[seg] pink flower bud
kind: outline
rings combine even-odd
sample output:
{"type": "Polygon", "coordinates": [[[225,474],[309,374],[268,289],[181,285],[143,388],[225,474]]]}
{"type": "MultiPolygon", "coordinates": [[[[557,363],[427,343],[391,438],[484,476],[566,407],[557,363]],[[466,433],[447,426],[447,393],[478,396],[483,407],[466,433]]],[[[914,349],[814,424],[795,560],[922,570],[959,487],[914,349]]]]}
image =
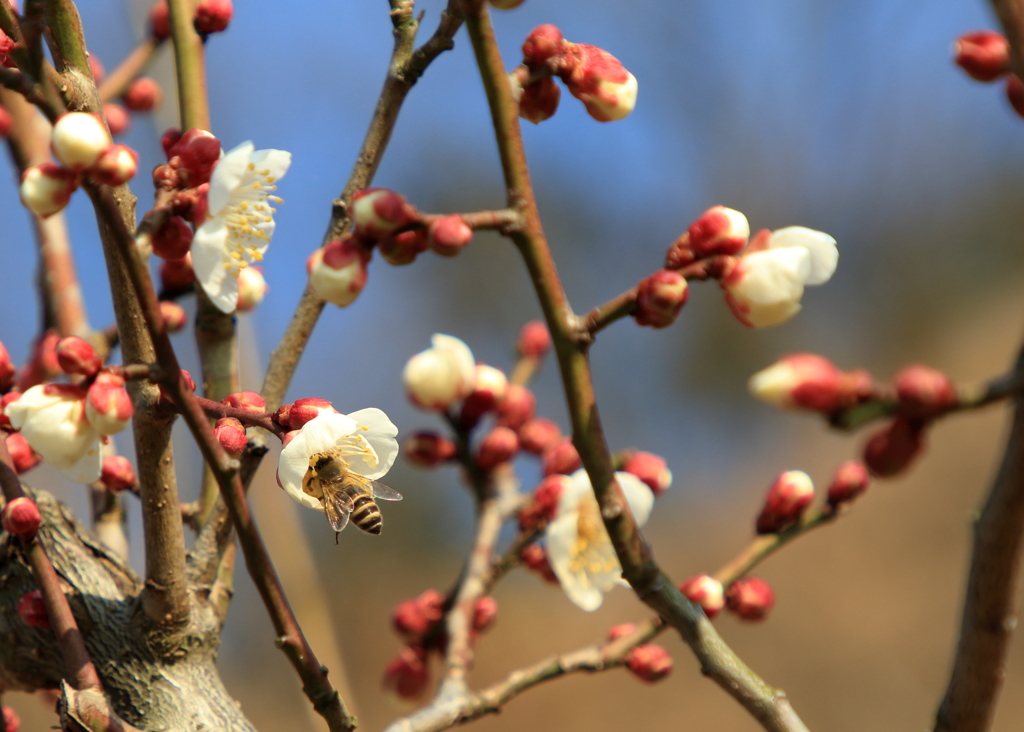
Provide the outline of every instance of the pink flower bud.
{"type": "Polygon", "coordinates": [[[53,163],[44,163],[40,165],[29,167],[22,173],[20,187],[20,197],[23,205],[33,213],[44,218],[61,211],[68,203],[72,193],[78,188],[78,175],[53,163]]]}
{"type": "Polygon", "coordinates": [[[402,266],[412,263],[418,255],[428,249],[427,231],[423,229],[414,229],[397,233],[380,239],[378,243],[378,249],[385,261],[394,266],[402,266]]]}
{"type": "Polygon", "coordinates": [[[971,78],[983,82],[991,82],[1010,72],[1010,47],[1008,41],[1002,34],[989,30],[981,30],[961,35],[954,44],[954,62],[962,68],[971,78]]]}
{"type": "Polygon", "coordinates": [[[16,65],[14,61],[10,56],[15,47],[14,41],[2,30],[0,30],[0,66],[14,68],[16,65]]]}
{"type": "Polygon", "coordinates": [[[429,675],[426,663],[426,651],[419,647],[406,647],[396,658],[389,663],[386,669],[383,681],[383,687],[387,690],[392,691],[404,699],[414,699],[423,694],[429,683],[429,675]]]}
{"type": "Polygon", "coordinates": [[[2,732],[18,732],[21,728],[21,720],[15,711],[9,707],[3,707],[0,713],[0,721],[3,725],[2,732]]]}
{"type": "Polygon", "coordinates": [[[843,463],[837,468],[827,494],[827,502],[833,506],[852,501],[867,490],[871,481],[866,467],[860,460],[851,460],[843,463]]]}
{"type": "Polygon", "coordinates": [[[527,323],[520,330],[516,345],[518,353],[523,357],[538,358],[542,357],[551,347],[551,337],[546,325],[543,321],[535,320],[527,323]]]}
{"type": "Polygon", "coordinates": [[[180,141],[183,136],[181,130],[174,128],[168,128],[162,135],[160,140],[162,148],[168,160],[173,156],[171,151],[176,144],[180,141]]]}
{"type": "Polygon", "coordinates": [[[956,389],[951,380],[943,373],[924,365],[916,364],[902,368],[894,378],[897,395],[901,406],[916,416],[930,416],[957,403],[956,389]]]}
{"type": "Polygon", "coordinates": [[[31,541],[35,536],[41,524],[41,515],[37,505],[32,499],[22,496],[9,501],[0,513],[0,520],[5,531],[27,542],[31,541]]]}
{"type": "MultiPolygon", "coordinates": [[[[183,387],[189,391],[194,393],[196,387],[195,383],[190,374],[186,369],[180,369],[180,376],[183,387]]],[[[161,383],[160,388],[160,400],[171,404],[175,404],[174,399],[161,383]]]]}
{"type": "Polygon", "coordinates": [[[163,321],[165,329],[170,333],[178,332],[184,328],[188,320],[186,311],[182,306],[173,301],[168,300],[160,301],[160,311],[163,321]]]}
{"type": "Polygon", "coordinates": [[[161,265],[159,273],[162,287],[165,291],[176,292],[190,288],[196,281],[190,255],[176,259],[168,259],[161,265]]]}
{"type": "Polygon", "coordinates": [[[748,382],[748,389],[755,398],[784,409],[801,408],[826,412],[833,412],[850,404],[843,373],[829,360],[811,353],[798,353],[785,356],[771,366],[753,375],[748,382]]]}
{"type": "Polygon", "coordinates": [[[551,566],[548,558],[544,549],[536,544],[530,544],[522,549],[519,556],[524,566],[540,575],[545,581],[551,584],[558,585],[559,581],[551,566]]]}
{"type": "Polygon", "coordinates": [[[131,125],[131,117],[128,111],[122,105],[111,103],[105,103],[102,106],[104,116],[111,135],[116,136],[122,135],[130,129],[131,125]]]}
{"type": "Polygon", "coordinates": [[[308,422],[325,412],[336,412],[331,402],[318,398],[304,398],[295,401],[292,405],[287,405],[287,426],[294,430],[299,429],[308,422]]]}
{"type": "Polygon", "coordinates": [[[0,106],[0,138],[6,137],[13,125],[13,118],[10,114],[4,107],[0,106]]]}
{"type": "Polygon", "coordinates": [[[432,222],[427,229],[428,245],[431,250],[442,256],[451,257],[455,256],[472,241],[473,231],[458,214],[453,214],[440,217],[432,222]]]}
{"type": "Polygon", "coordinates": [[[560,440],[562,435],[559,426],[551,420],[544,418],[536,417],[527,421],[519,430],[519,435],[521,448],[529,452],[540,455],[551,448],[560,440]]]}
{"type": "Polygon", "coordinates": [[[123,95],[123,102],[128,109],[138,112],[149,112],[162,103],[162,89],[158,82],[148,77],[141,77],[134,80],[123,95]]]}
{"type": "Polygon", "coordinates": [[[13,384],[16,369],[5,346],[0,341],[0,392],[5,392],[9,390],[13,384]]]}
{"type": "Polygon", "coordinates": [[[636,631],[637,627],[635,623],[626,623],[614,626],[609,631],[606,638],[608,643],[614,642],[620,638],[630,635],[636,631]]]}
{"type": "Polygon", "coordinates": [[[768,583],[761,579],[754,577],[738,579],[729,588],[726,594],[726,606],[743,620],[750,621],[759,621],[764,620],[774,604],[775,600],[774,592],[768,583]]]}
{"type": "Polygon", "coordinates": [[[32,590],[21,597],[17,604],[17,611],[19,616],[24,623],[30,627],[50,628],[50,621],[40,590],[32,590]]]}
{"type": "Polygon", "coordinates": [[[200,0],[196,7],[194,24],[197,32],[201,34],[206,34],[224,31],[229,25],[233,15],[233,6],[231,0],[200,0]]]}
{"type": "Polygon", "coordinates": [[[519,525],[522,532],[531,531],[554,519],[562,493],[566,490],[569,483],[568,475],[555,474],[544,478],[533,494],[531,502],[522,509],[519,514],[519,525]]]}
{"type": "Polygon", "coordinates": [[[566,44],[569,48],[569,56],[574,60],[559,70],[559,75],[566,84],[570,92],[583,103],[591,117],[600,122],[620,120],[628,116],[635,106],[637,91],[637,79],[624,68],[619,60],[603,49],[587,44],[566,44]]]}
{"type": "Polygon", "coordinates": [[[256,266],[249,266],[240,271],[238,277],[238,300],[236,308],[238,312],[245,312],[253,310],[265,297],[268,287],[260,267],[256,266]]]}
{"type": "Polygon", "coordinates": [[[518,437],[514,431],[506,427],[499,426],[491,430],[479,443],[476,459],[476,464],[483,470],[491,470],[499,465],[512,459],[519,450],[519,442],[518,437]]]}
{"type": "Polygon", "coordinates": [[[663,458],[649,452],[637,451],[626,460],[622,468],[624,472],[633,474],[650,487],[656,496],[661,494],[671,486],[672,480],[672,474],[663,458]]]}
{"type": "Polygon", "coordinates": [[[263,397],[255,392],[247,391],[232,394],[223,399],[222,403],[228,406],[236,408],[258,411],[263,411],[266,407],[266,403],[263,397]]]}
{"type": "Polygon", "coordinates": [[[653,683],[660,681],[670,675],[673,669],[673,659],[666,649],[656,644],[647,644],[636,647],[627,654],[625,661],[626,668],[644,682],[653,683]]]}
{"type": "Polygon", "coordinates": [[[216,436],[221,445],[228,454],[234,456],[242,455],[246,447],[247,441],[245,428],[237,418],[226,417],[217,420],[214,430],[216,436]]]}
{"type": "Polygon", "coordinates": [[[1008,76],[1005,91],[1008,100],[1017,115],[1024,118],[1024,82],[1017,76],[1012,74],[1008,76]]]}
{"type": "Polygon", "coordinates": [[[781,473],[767,493],[764,505],[757,519],[756,528],[758,534],[777,533],[792,524],[798,521],[814,496],[814,486],[809,476],[804,471],[794,470],[781,473]]]}
{"type": "Polygon", "coordinates": [[[570,437],[565,437],[547,449],[542,455],[543,471],[544,476],[556,474],[571,474],[581,467],[581,459],[570,437]]]}
{"type": "Polygon", "coordinates": [[[41,455],[34,450],[20,433],[11,433],[6,435],[5,441],[8,452],[11,456],[13,465],[16,473],[20,475],[31,469],[40,463],[43,459],[41,455]]]}
{"type": "Polygon", "coordinates": [[[900,418],[896,418],[891,424],[877,432],[869,439],[864,449],[863,459],[868,469],[874,476],[882,478],[892,477],[903,471],[923,449],[925,424],[922,420],[900,418]]]}
{"type": "Polygon", "coordinates": [[[90,175],[95,181],[104,185],[115,186],[123,185],[134,177],[137,171],[138,161],[138,154],[132,149],[122,144],[116,144],[108,147],[90,170],[90,175]]]}
{"type": "Polygon", "coordinates": [[[556,113],[560,100],[560,89],[553,79],[545,77],[523,88],[519,101],[519,116],[534,124],[538,124],[549,119],[556,113]]]}
{"type": "Polygon", "coordinates": [[[396,607],[392,615],[392,625],[396,632],[408,642],[413,643],[420,643],[442,617],[444,612],[444,597],[437,591],[433,589],[428,589],[415,599],[405,600],[396,607]]]}
{"type": "Polygon", "coordinates": [[[473,389],[465,399],[460,415],[464,424],[475,425],[483,415],[494,409],[503,401],[508,390],[508,382],[503,372],[485,364],[477,364],[475,368],[474,383],[473,389]]]}
{"type": "MultiPolygon", "coordinates": [[[[192,128],[181,135],[167,150],[169,162],[173,168],[178,169],[182,187],[195,187],[209,182],[213,170],[220,158],[221,148],[220,141],[208,131],[192,128]]],[[[172,138],[167,138],[164,142],[168,142],[172,138]]]]}
{"type": "Polygon", "coordinates": [[[169,8],[166,0],[158,0],[151,9],[149,16],[149,26],[150,32],[156,39],[161,41],[167,39],[171,36],[171,32],[169,14],[169,8]]]}
{"type": "Polygon", "coordinates": [[[402,453],[409,462],[422,468],[433,468],[454,458],[456,454],[456,446],[452,441],[434,432],[421,431],[413,434],[406,442],[402,453]]]}
{"type": "Polygon", "coordinates": [[[100,435],[115,435],[127,427],[134,413],[132,401],[124,386],[124,379],[104,371],[89,388],[86,403],[86,413],[88,421],[100,435]]]}
{"type": "Polygon", "coordinates": [[[68,374],[75,374],[89,376],[96,374],[102,366],[102,361],[91,344],[83,339],[76,336],[71,336],[62,339],[57,343],[56,350],[57,359],[61,369],[68,374]]]}
{"type": "Polygon", "coordinates": [[[137,483],[136,475],[133,467],[129,460],[122,456],[106,456],[103,461],[100,481],[106,489],[114,493],[119,493],[125,490],[135,490],[137,483]]]}
{"type": "Polygon", "coordinates": [[[689,600],[701,606],[709,620],[716,616],[725,605],[724,590],[721,582],[707,574],[703,573],[691,578],[682,584],[679,589],[689,600]]]}
{"type": "Polygon", "coordinates": [[[365,286],[367,279],[367,265],[372,253],[352,236],[339,240],[334,240],[314,252],[307,261],[307,270],[309,277],[309,284],[318,297],[339,307],[345,307],[353,303],[365,286]]]}
{"type": "Polygon", "coordinates": [[[528,35],[522,47],[524,65],[536,67],[546,64],[548,60],[557,55],[564,53],[565,45],[562,33],[557,26],[550,24],[545,24],[537,27],[528,35]]]}
{"type": "Polygon", "coordinates": [[[92,167],[111,143],[110,135],[102,120],[97,115],[83,112],[69,112],[58,118],[53,127],[51,145],[54,155],[63,166],[72,171],[79,172],[92,167]]]}
{"type": "Polygon", "coordinates": [[[385,188],[367,188],[353,194],[352,213],[356,236],[362,238],[379,239],[389,235],[410,224],[414,221],[416,211],[402,195],[385,188]]]}
{"type": "Polygon", "coordinates": [[[510,384],[503,400],[501,400],[497,407],[498,424],[518,431],[524,425],[534,416],[536,408],[536,399],[533,393],[526,387],[516,384],[510,384]]]}
{"type": "Polygon", "coordinates": [[[704,258],[718,254],[733,255],[739,252],[747,242],[750,235],[749,223],[741,212],[718,205],[706,210],[688,229],[688,244],[696,258],[704,258]]]}
{"type": "Polygon", "coordinates": [[[688,299],[688,286],[685,278],[677,272],[666,270],[660,270],[639,283],[634,318],[639,325],[657,328],[664,328],[672,324],[688,299]]]}
{"type": "Polygon", "coordinates": [[[489,596],[485,596],[478,599],[474,608],[474,613],[472,623],[472,628],[474,632],[481,633],[485,632],[491,628],[496,620],[498,612],[498,605],[495,599],[489,596]]]}

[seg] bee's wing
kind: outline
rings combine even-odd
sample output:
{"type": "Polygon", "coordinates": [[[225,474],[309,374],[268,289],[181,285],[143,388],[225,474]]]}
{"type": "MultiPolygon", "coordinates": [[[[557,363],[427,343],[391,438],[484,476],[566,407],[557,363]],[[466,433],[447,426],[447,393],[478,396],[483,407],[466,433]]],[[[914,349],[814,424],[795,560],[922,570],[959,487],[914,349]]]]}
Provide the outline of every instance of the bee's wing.
{"type": "Polygon", "coordinates": [[[374,480],[368,480],[374,497],[384,500],[391,501],[398,501],[402,500],[402,495],[392,488],[384,484],[374,480]]]}
{"type": "Polygon", "coordinates": [[[325,490],[322,498],[325,514],[334,531],[339,533],[347,526],[353,506],[352,500],[345,494],[335,490],[325,490]]]}

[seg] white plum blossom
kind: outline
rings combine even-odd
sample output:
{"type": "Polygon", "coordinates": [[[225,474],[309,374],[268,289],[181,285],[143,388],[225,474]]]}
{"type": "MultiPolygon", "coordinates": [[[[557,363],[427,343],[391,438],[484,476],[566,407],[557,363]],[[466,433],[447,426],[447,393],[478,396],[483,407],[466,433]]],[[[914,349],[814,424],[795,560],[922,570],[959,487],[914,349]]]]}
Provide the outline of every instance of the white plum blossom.
{"type": "Polygon", "coordinates": [[[207,217],[195,234],[191,250],[193,267],[198,280],[213,303],[224,313],[234,312],[238,301],[238,275],[241,270],[262,260],[275,228],[272,214],[276,211],[267,202],[281,203],[281,199],[271,193],[276,189],[274,183],[286,173],[291,162],[291,153],[272,149],[256,151],[252,142],[245,142],[226,154],[217,163],[210,180],[207,202],[207,217]]]}
{"type": "Polygon", "coordinates": [[[302,482],[313,455],[331,451],[340,456],[350,472],[375,480],[385,475],[393,464],[398,454],[397,428],[381,409],[367,408],[346,415],[326,410],[308,422],[287,442],[280,455],[278,470],[278,482],[291,498],[309,508],[320,511],[324,510],[320,499],[303,492],[302,482]]]}
{"type": "Polygon", "coordinates": [[[407,363],[403,372],[403,381],[410,399],[416,404],[426,409],[444,410],[453,404],[462,400],[472,392],[476,378],[476,367],[472,353],[468,346],[458,338],[442,334],[433,334],[432,347],[413,356],[407,363]]]}
{"type": "MultiPolygon", "coordinates": [[[[568,598],[584,611],[594,611],[603,603],[603,595],[621,581],[621,567],[603,523],[588,475],[582,468],[571,476],[560,497],[555,518],[547,525],[545,537],[547,553],[551,566],[568,598]]],[[[618,471],[615,475],[638,525],[645,524],[653,507],[654,495],[650,488],[634,475],[618,471]]]]}
{"type": "Polygon", "coordinates": [[[755,237],[744,254],[739,257],[734,268],[722,280],[721,284],[726,293],[726,301],[739,320],[750,327],[770,327],[787,321],[801,309],[801,300],[805,286],[819,285],[828,281],[836,269],[838,256],[835,239],[827,234],[802,227],[788,227],[774,232],[766,239],[755,237]]]}
{"type": "Polygon", "coordinates": [[[72,480],[82,483],[92,483],[100,478],[103,458],[100,442],[100,435],[86,417],[85,393],[73,385],[47,384],[31,387],[16,401],[7,405],[4,413],[33,449],[39,453],[45,461],[60,470],[72,480]]]}

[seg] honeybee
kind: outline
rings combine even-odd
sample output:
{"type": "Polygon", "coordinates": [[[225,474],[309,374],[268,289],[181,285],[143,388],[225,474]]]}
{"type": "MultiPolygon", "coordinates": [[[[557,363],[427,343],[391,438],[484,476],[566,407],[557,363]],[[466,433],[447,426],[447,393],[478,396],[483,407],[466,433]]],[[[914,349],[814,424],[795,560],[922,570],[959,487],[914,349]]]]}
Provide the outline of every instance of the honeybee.
{"type": "Polygon", "coordinates": [[[350,471],[347,463],[337,452],[329,451],[312,455],[302,483],[303,491],[321,501],[327,518],[336,535],[344,529],[351,519],[352,523],[365,532],[376,535],[381,534],[382,518],[380,510],[374,498],[392,501],[402,500],[402,495],[388,486],[350,471]]]}

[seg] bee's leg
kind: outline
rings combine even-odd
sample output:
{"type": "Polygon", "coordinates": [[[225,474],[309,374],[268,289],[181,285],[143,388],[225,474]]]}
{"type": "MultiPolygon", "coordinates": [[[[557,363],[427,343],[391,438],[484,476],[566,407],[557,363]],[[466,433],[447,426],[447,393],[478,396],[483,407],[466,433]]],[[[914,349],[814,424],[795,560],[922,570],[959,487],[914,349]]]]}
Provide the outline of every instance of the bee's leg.
{"type": "Polygon", "coordinates": [[[335,532],[335,539],[336,547],[339,543],[339,538],[340,532],[335,532]]]}

